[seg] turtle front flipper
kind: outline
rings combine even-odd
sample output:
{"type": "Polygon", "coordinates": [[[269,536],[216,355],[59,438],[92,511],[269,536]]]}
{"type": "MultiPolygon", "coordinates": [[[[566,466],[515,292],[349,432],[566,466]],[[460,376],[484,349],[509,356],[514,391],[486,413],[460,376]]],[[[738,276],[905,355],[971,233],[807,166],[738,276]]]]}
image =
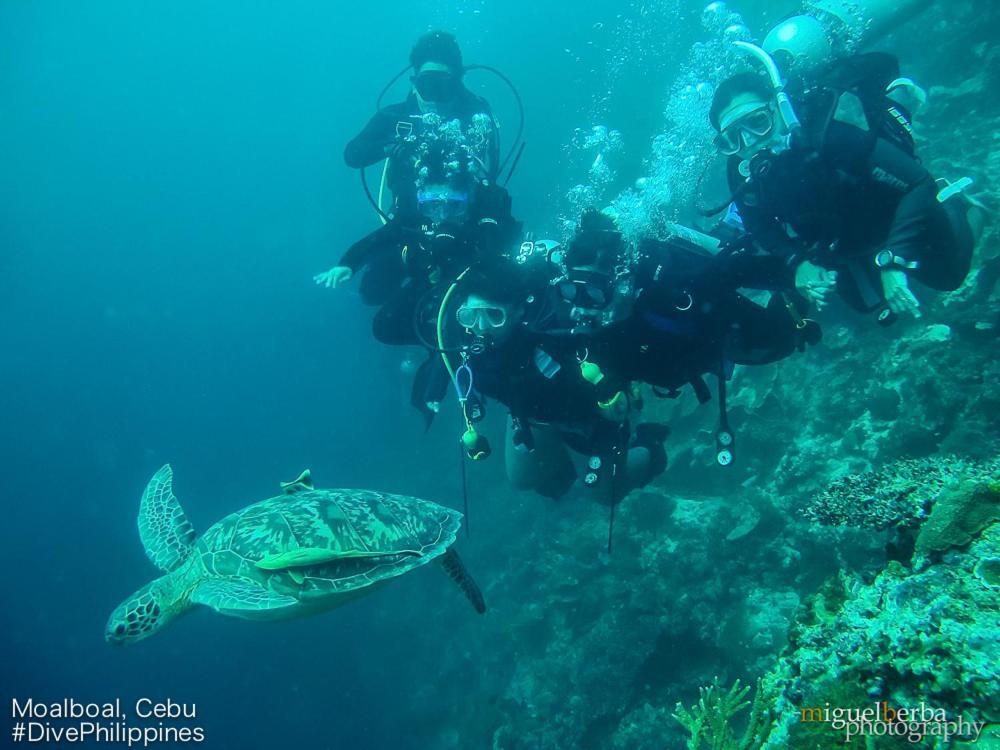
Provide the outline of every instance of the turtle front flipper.
{"type": "Polygon", "coordinates": [[[395,556],[420,556],[420,552],[413,550],[403,550],[391,552],[377,550],[375,551],[352,548],[314,548],[302,547],[266,556],[256,562],[255,567],[264,570],[282,570],[291,568],[316,566],[351,558],[370,558],[395,556]]]}
{"type": "Polygon", "coordinates": [[[244,617],[267,610],[274,610],[297,605],[299,601],[292,597],[274,592],[250,580],[233,576],[207,579],[198,585],[192,593],[190,601],[195,604],[201,604],[212,608],[222,614],[244,617]]]}
{"type": "Polygon", "coordinates": [[[461,559],[453,548],[449,548],[441,559],[443,567],[450,577],[458,584],[474,607],[477,613],[482,614],[486,613],[486,605],[482,592],[465,567],[461,559]]]}
{"type": "Polygon", "coordinates": [[[196,535],[193,527],[186,517],[172,490],[172,470],[170,464],[164,464],[149,481],[141,500],[138,522],[139,533],[147,555],[154,565],[166,572],[174,571],[190,554],[194,546],[196,535]]]}

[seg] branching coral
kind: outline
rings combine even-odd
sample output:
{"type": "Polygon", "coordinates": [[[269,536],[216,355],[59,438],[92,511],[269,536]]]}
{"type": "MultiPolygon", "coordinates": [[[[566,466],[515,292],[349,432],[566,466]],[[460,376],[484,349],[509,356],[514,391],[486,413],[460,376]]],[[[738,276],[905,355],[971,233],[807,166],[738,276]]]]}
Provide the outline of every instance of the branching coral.
{"type": "Polygon", "coordinates": [[[699,701],[689,710],[678,702],[674,717],[691,735],[686,744],[688,750],[755,750],[762,747],[766,741],[772,726],[772,719],[766,703],[766,695],[759,680],[752,702],[745,700],[751,686],[741,686],[738,679],[729,690],[723,690],[716,677],[710,686],[699,688],[699,701]],[[749,705],[751,710],[746,728],[741,737],[737,738],[731,723],[734,716],[745,710],[749,705]]]}
{"type": "Polygon", "coordinates": [[[823,525],[846,526],[879,530],[894,527],[915,526],[923,520],[943,487],[950,482],[965,479],[985,479],[994,476],[1000,467],[997,461],[987,462],[974,462],[952,457],[934,457],[898,461],[887,465],[880,470],[848,475],[835,480],[804,509],[803,514],[807,519],[823,525]]]}

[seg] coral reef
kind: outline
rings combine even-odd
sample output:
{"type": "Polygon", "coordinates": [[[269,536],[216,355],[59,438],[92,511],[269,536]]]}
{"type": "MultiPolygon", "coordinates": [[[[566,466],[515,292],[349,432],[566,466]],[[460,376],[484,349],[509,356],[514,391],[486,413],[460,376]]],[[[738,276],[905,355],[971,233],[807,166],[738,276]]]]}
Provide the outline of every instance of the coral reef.
{"type": "Polygon", "coordinates": [[[678,703],[674,716],[690,735],[685,746],[690,750],[700,750],[704,747],[708,750],[758,750],[766,742],[772,726],[766,695],[759,680],[752,702],[744,700],[750,690],[749,686],[741,687],[738,679],[728,691],[723,689],[716,678],[709,686],[700,689],[698,702],[689,710],[678,703]],[[744,732],[738,737],[732,725],[733,718],[744,711],[749,706],[750,714],[744,732]]]}
{"type": "Polygon", "coordinates": [[[1000,482],[967,480],[956,486],[946,488],[935,502],[930,516],[922,526],[916,540],[915,552],[923,558],[953,548],[965,546],[981,531],[992,523],[1000,520],[1000,482]]]}
{"type": "MultiPolygon", "coordinates": [[[[943,488],[949,483],[964,479],[985,479],[998,474],[997,462],[976,462],[954,457],[936,457],[932,458],[904,460],[891,463],[880,470],[848,475],[835,480],[803,509],[803,517],[823,525],[836,525],[879,530],[891,527],[915,525],[924,519],[931,508],[936,505],[943,488]]],[[[946,495],[942,506],[953,506],[953,493],[946,495]]],[[[941,518],[946,511],[942,508],[936,515],[941,518]]],[[[935,519],[935,525],[943,522],[935,519]]]]}
{"type": "MultiPolygon", "coordinates": [[[[656,484],[623,500],[616,523],[614,555],[604,555],[606,512],[583,492],[555,505],[510,493],[498,472],[478,487],[475,526],[492,532],[473,537],[471,568],[503,571],[485,582],[491,613],[473,623],[459,607],[429,613],[426,598],[410,603],[419,616],[454,622],[454,648],[442,654],[436,633],[427,634],[427,660],[398,660],[441,675],[434,689],[413,697],[414,713],[435,717],[426,748],[492,747],[496,750],[639,750],[683,747],[691,738],[671,716],[671,705],[697,703],[700,686],[760,676],[776,723],[764,747],[809,750],[844,745],[827,724],[800,722],[801,708],[826,704],[855,708],[877,699],[908,707],[924,702],[993,723],[1000,717],[1000,614],[1000,528],[986,511],[1000,451],[1000,242],[993,224],[978,245],[971,275],[960,289],[943,295],[913,285],[924,316],[885,328],[835,302],[816,317],[824,329],[823,344],[773,366],[737,369],[729,388],[729,420],[737,435],[736,463],[722,471],[714,463],[717,409],[699,406],[694,396],[648,401],[644,419],[671,424],[670,468],[656,484]],[[913,566],[886,561],[886,540],[895,526],[924,537],[913,566]]],[[[953,179],[971,173],[986,204],[996,208],[1000,184],[1000,99],[983,96],[1000,77],[1000,57],[987,42],[1000,20],[1000,6],[963,1],[936,6],[906,32],[917,44],[899,49],[907,72],[933,88],[929,107],[915,122],[920,155],[934,174],[953,179]],[[926,38],[942,39],[941,55],[924,55],[926,38]],[[976,40],[951,32],[962,19],[976,40]]],[[[687,197],[710,135],[698,110],[708,105],[697,85],[725,74],[732,59],[709,60],[730,20],[723,4],[711,4],[719,18],[709,43],[695,50],[677,82],[685,96],[667,105],[669,118],[646,163],[646,177],[614,203],[630,232],[657,231],[687,197]]],[[[589,174],[586,201],[606,199],[632,180],[610,129],[581,130],[575,156],[589,174]],[[605,166],[624,173],[609,183],[605,166]]]]}
{"type": "MultiPolygon", "coordinates": [[[[775,706],[783,720],[776,730],[774,747],[785,747],[789,737],[803,730],[795,724],[801,707],[822,706],[844,683],[861,687],[868,702],[885,701],[896,707],[912,707],[924,703],[971,720],[991,720],[1000,715],[1000,640],[996,637],[1000,623],[1000,591],[976,572],[1000,553],[1000,525],[993,524],[966,551],[950,550],[939,563],[915,571],[893,561],[868,584],[856,575],[844,573],[805,604],[790,634],[788,649],[770,679],[781,695],[775,706]]],[[[853,696],[847,708],[860,707],[859,696],[853,696]]]]}

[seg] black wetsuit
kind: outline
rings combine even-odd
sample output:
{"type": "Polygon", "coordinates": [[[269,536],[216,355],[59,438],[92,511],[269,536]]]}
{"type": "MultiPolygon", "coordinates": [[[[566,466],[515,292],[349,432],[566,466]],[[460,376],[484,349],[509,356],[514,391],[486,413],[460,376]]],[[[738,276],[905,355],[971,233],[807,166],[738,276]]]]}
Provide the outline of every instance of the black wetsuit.
{"type": "Polygon", "coordinates": [[[834,120],[828,124],[815,147],[796,147],[777,155],[760,155],[750,162],[751,176],[749,183],[740,174],[738,156],[729,161],[729,181],[744,226],[758,246],[771,253],[798,261],[808,260],[838,273],[837,290],[851,306],[863,312],[885,305],[880,274],[874,258],[883,249],[919,267],[905,272],[933,289],[948,291],[958,288],[969,271],[974,240],[965,215],[965,205],[959,197],[942,203],[937,200],[938,186],[924,167],[904,147],[861,128],[834,120]]]}
{"type": "Polygon", "coordinates": [[[522,330],[514,338],[497,348],[471,358],[477,397],[494,400],[504,405],[527,437],[533,425],[553,427],[572,450],[585,455],[603,455],[624,446],[629,428],[603,416],[600,404],[614,398],[621,383],[615,378],[606,378],[594,385],[583,377],[574,341],[541,337],[522,330]]]}
{"type": "Polygon", "coordinates": [[[674,394],[686,384],[694,384],[700,398],[704,397],[703,375],[718,373],[730,363],[761,364],[788,356],[816,333],[815,326],[800,329],[779,295],[764,309],[737,292],[737,288],[780,289],[788,285],[791,271],[781,258],[737,253],[714,257],[664,242],[649,241],[642,246],[642,258],[635,273],[637,298],[632,313],[624,320],[584,333],[575,333],[567,316],[569,308],[552,289],[538,295],[537,309],[529,310],[528,318],[533,321],[496,348],[470,358],[477,393],[505,404],[513,417],[524,422],[556,425],[567,437],[567,443],[581,453],[599,454],[622,436],[617,424],[601,415],[601,406],[620,392],[629,395],[631,383],[645,382],[674,394]],[[581,372],[582,360],[596,365],[602,374],[598,382],[589,382],[581,372]]]}
{"type": "MultiPolygon", "coordinates": [[[[398,251],[409,235],[419,231],[423,221],[419,215],[417,201],[417,150],[425,124],[416,95],[411,93],[405,101],[379,110],[356,137],[347,144],[344,154],[345,163],[352,168],[361,169],[389,157],[386,182],[393,195],[392,219],[389,223],[353,245],[344,253],[339,264],[356,272],[365,266],[378,261],[387,248],[398,251]],[[398,145],[398,150],[390,155],[392,148],[398,145]],[[406,141],[412,134],[416,141],[406,141]]],[[[444,115],[444,119],[458,119],[464,128],[469,127],[477,114],[486,115],[494,125],[483,148],[485,171],[482,177],[492,184],[499,161],[499,141],[490,106],[486,100],[473,94],[463,87],[458,99],[444,115]]]]}
{"type": "Polygon", "coordinates": [[[787,306],[795,304],[791,298],[777,293],[765,308],[740,293],[737,289],[784,290],[792,284],[793,270],[781,257],[754,254],[751,250],[725,251],[716,257],[696,252],[670,242],[646,241],[640,248],[641,259],[635,274],[637,298],[630,318],[601,331],[594,343],[595,355],[609,358],[608,368],[623,378],[675,391],[686,383],[696,383],[704,373],[719,373],[721,363],[763,364],[787,357],[810,336],[819,336],[816,328],[799,328],[801,303],[791,313],[787,306]]]}

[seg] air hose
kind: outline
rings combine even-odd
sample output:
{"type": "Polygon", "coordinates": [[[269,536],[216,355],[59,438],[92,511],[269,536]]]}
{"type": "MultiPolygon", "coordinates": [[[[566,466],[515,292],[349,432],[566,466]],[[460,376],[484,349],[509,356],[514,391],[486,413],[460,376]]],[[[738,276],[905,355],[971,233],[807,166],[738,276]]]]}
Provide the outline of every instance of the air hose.
{"type": "Polygon", "coordinates": [[[470,267],[461,272],[451,284],[445,294],[440,305],[436,323],[436,334],[438,346],[438,350],[441,355],[443,363],[453,382],[455,381],[455,371],[451,364],[448,354],[449,354],[444,345],[444,319],[447,306],[458,285],[465,276],[472,269],[470,267]]]}
{"type": "Polygon", "coordinates": [[[785,91],[785,84],[774,60],[767,52],[757,45],[742,41],[735,41],[733,45],[761,62],[771,82],[774,89],[779,114],[793,139],[797,139],[801,132],[801,124],[795,112],[790,99],[785,91]]]}

